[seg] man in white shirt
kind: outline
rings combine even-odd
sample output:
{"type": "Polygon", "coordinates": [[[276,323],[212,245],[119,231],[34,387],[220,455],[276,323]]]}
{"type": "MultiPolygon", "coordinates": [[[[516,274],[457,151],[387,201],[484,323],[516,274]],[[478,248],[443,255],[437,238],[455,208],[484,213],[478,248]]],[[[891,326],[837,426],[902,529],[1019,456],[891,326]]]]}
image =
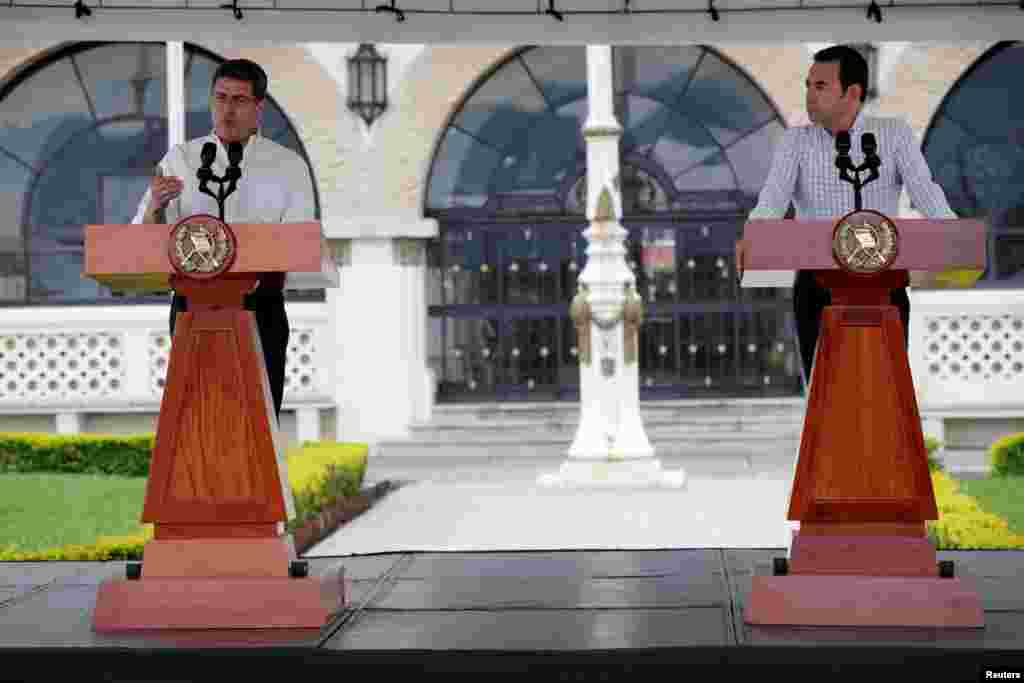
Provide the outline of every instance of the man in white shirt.
{"type": "MultiPolygon", "coordinates": [[[[806,81],[807,93],[806,106],[812,124],[787,129],[779,142],[768,177],[749,220],[783,218],[792,202],[797,219],[838,219],[855,208],[853,185],[840,180],[836,164],[835,132],[849,131],[851,138],[850,158],[854,165],[863,163],[862,134],[869,131],[876,136],[880,178],[862,188],[863,207],[896,218],[901,190],[905,187],[915,208],[930,218],[956,218],[941,188],[934,181],[909,125],[901,119],[865,116],[862,111],[868,80],[868,66],[862,55],[849,46],[833,46],[816,53],[806,81]]],[[[831,303],[830,293],[817,285],[810,271],[799,271],[794,284],[794,307],[805,380],[809,383],[823,308],[831,303]]],[[[909,339],[909,300],[905,288],[892,290],[892,303],[899,307],[907,344],[909,339]]]]}
{"type": "MultiPolygon", "coordinates": [[[[172,148],[159,163],[160,175],[155,176],[140,203],[133,223],[175,223],[183,217],[200,213],[219,216],[216,200],[200,191],[196,172],[201,166],[201,151],[205,143],[214,142],[218,150],[211,168],[215,175],[223,177],[227,166],[227,146],[235,141],[243,144],[243,158],[239,165],[241,176],[232,195],[225,200],[224,220],[229,223],[298,222],[315,220],[315,209],[308,169],[304,161],[292,151],[259,134],[259,122],[264,108],[268,82],[264,70],[252,61],[242,59],[223,62],[214,74],[211,89],[211,108],[214,128],[209,135],[191,140],[172,148]]],[[[284,304],[282,274],[268,273],[245,299],[245,308],[254,312],[258,328],[276,413],[279,417],[283,393],[285,357],[290,330],[284,304]]],[[[170,329],[173,336],[176,314],[187,310],[187,300],[175,293],[170,314],[170,329]]],[[[216,194],[218,184],[210,183],[208,187],[216,194]]]]}

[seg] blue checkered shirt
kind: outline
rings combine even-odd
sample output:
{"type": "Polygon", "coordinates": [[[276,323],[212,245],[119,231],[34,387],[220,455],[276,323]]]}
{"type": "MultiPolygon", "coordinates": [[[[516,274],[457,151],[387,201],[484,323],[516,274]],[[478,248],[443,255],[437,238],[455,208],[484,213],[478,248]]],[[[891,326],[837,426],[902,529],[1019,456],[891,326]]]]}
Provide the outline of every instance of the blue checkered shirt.
{"type": "MultiPolygon", "coordinates": [[[[749,220],[783,218],[792,200],[797,219],[837,219],[854,209],[854,193],[852,184],[840,180],[836,162],[835,138],[825,129],[815,124],[785,129],[777,148],[768,177],[749,220]]],[[[906,122],[897,118],[869,117],[860,112],[851,130],[851,160],[856,166],[862,163],[861,135],[865,132],[873,132],[877,142],[877,153],[881,160],[880,177],[862,189],[862,208],[875,210],[891,217],[898,216],[900,193],[905,184],[913,207],[929,218],[956,218],[940,186],[935,183],[910,127],[906,122]]],[[[868,174],[863,172],[860,177],[865,180],[868,174]]]]}

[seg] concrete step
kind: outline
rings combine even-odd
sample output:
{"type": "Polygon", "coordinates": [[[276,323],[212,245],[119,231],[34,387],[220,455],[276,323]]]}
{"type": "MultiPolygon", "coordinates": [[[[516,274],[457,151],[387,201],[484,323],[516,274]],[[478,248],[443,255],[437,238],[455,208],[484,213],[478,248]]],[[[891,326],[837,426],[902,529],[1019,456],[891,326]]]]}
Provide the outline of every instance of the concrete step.
{"type": "MultiPolygon", "coordinates": [[[[366,474],[366,482],[390,480],[456,482],[496,482],[535,481],[541,474],[555,472],[566,459],[565,447],[535,450],[467,450],[460,454],[457,450],[424,448],[406,452],[395,450],[391,456],[370,458],[366,474]]],[[[792,480],[797,444],[777,442],[762,448],[742,450],[736,447],[724,446],[689,449],[686,454],[665,452],[657,448],[655,454],[665,471],[684,469],[690,476],[720,478],[766,478],[792,480]]]]}
{"type": "MultiPolygon", "coordinates": [[[[744,422],[760,423],[803,419],[805,404],[802,398],[780,399],[721,401],[649,401],[641,404],[641,416],[645,423],[672,423],[681,424],[744,422]]],[[[473,424],[490,425],[505,423],[511,424],[545,422],[578,422],[580,407],[579,402],[552,402],[546,403],[463,404],[445,404],[434,407],[428,425],[415,425],[421,427],[465,426],[473,424]]]]}
{"type": "MultiPolygon", "coordinates": [[[[536,424],[532,425],[522,425],[516,428],[472,427],[421,428],[413,432],[410,440],[430,444],[443,444],[467,442],[480,443],[499,443],[520,442],[541,443],[551,441],[570,441],[576,437],[577,425],[536,424]]],[[[758,428],[749,425],[741,429],[734,425],[716,428],[712,425],[668,425],[652,426],[645,423],[645,432],[651,441],[674,441],[700,443],[705,442],[737,442],[770,440],[784,438],[800,438],[801,424],[769,424],[758,428]]]]}
{"type": "MultiPolygon", "coordinates": [[[[383,456],[449,455],[463,457],[481,457],[520,458],[524,457],[563,458],[576,435],[580,414],[579,402],[545,403],[447,404],[434,407],[430,423],[410,425],[410,438],[385,440],[377,444],[375,454],[383,456]]],[[[719,460],[748,458],[748,454],[778,444],[795,452],[803,426],[805,406],[802,398],[780,399],[678,401],[643,402],[641,415],[647,435],[659,456],[703,456],[714,450],[719,460]]]]}
{"type": "MultiPolygon", "coordinates": [[[[431,440],[421,439],[402,441],[395,440],[378,442],[374,455],[385,458],[395,456],[430,458],[440,456],[501,459],[518,458],[551,458],[556,460],[564,458],[572,442],[571,437],[563,438],[448,440],[431,440]]],[[[792,457],[799,445],[799,435],[782,437],[775,435],[752,435],[742,438],[723,436],[698,440],[691,438],[676,438],[650,439],[657,457],[708,457],[721,460],[746,460],[758,457],[759,453],[781,449],[792,457]]]]}

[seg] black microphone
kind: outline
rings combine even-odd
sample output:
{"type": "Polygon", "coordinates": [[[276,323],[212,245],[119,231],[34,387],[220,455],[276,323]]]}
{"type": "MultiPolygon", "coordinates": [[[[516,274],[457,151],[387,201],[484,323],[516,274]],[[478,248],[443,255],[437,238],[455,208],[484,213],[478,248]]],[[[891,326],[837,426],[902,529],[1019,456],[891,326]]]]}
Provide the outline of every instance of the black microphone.
{"type": "Polygon", "coordinates": [[[852,163],[849,154],[851,147],[851,141],[849,131],[841,131],[836,134],[836,146],[838,155],[836,161],[836,165],[841,171],[852,167],[852,163]]]}
{"type": "Polygon", "coordinates": [[[241,176],[239,165],[243,157],[243,147],[242,142],[235,142],[229,143],[227,150],[229,165],[226,174],[226,179],[231,180],[238,180],[241,176]]]}
{"type": "Polygon", "coordinates": [[[205,143],[201,151],[201,166],[197,172],[198,179],[204,184],[213,179],[213,174],[211,168],[216,156],[217,147],[215,143],[210,142],[205,143]]]}
{"type": "Polygon", "coordinates": [[[865,165],[868,170],[876,169],[880,166],[881,161],[877,154],[877,142],[873,133],[867,132],[862,135],[861,144],[865,159],[865,165]]]}

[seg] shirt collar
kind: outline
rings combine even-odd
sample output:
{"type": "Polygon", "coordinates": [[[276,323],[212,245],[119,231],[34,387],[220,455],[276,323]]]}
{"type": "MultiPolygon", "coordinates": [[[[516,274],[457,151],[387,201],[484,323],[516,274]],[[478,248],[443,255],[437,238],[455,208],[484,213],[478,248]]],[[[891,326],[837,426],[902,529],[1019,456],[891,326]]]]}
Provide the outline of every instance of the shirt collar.
{"type": "MultiPolygon", "coordinates": [[[[240,166],[245,166],[246,159],[251,152],[259,143],[258,141],[262,138],[260,129],[258,126],[254,133],[253,133],[248,142],[244,147],[244,154],[240,166]]],[[[215,130],[212,130],[207,137],[207,140],[214,142],[218,148],[217,158],[221,158],[225,159],[225,166],[228,157],[226,147],[220,139],[215,130]]]]}
{"type": "MultiPolygon", "coordinates": [[[[861,106],[849,131],[852,139],[863,130],[865,124],[864,117],[864,107],[861,106]]],[[[834,135],[829,130],[822,126],[818,126],[823,136],[830,140],[834,139],[834,135]]]]}

